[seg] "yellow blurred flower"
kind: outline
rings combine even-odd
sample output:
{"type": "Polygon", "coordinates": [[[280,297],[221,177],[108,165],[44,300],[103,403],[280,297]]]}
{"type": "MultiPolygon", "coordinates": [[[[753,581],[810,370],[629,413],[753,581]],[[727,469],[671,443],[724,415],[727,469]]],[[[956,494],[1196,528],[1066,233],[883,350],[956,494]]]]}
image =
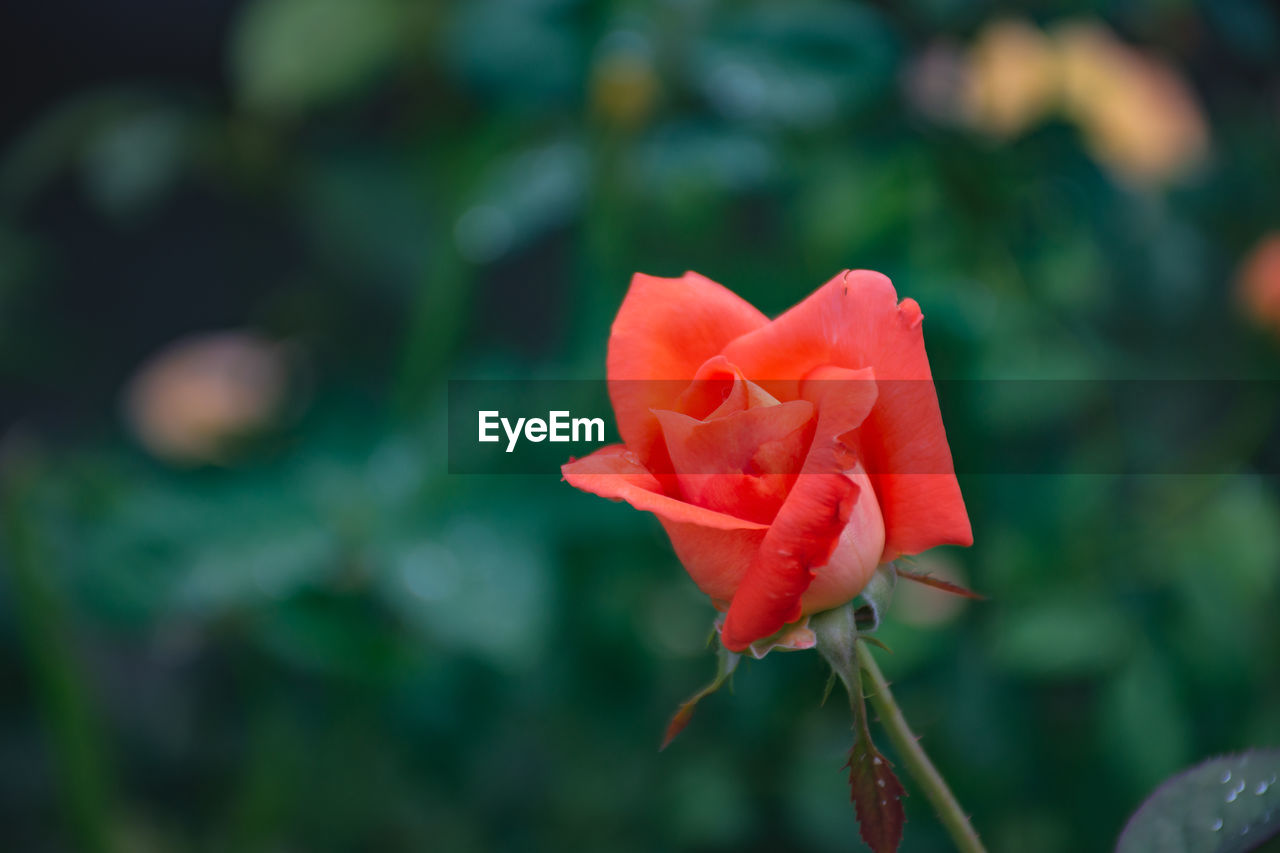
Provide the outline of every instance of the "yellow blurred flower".
{"type": "Polygon", "coordinates": [[[647,49],[631,49],[615,49],[605,52],[596,62],[590,78],[590,98],[593,111],[608,123],[623,128],[634,128],[642,125],[651,115],[656,105],[659,91],[659,81],[647,49]]]}
{"type": "Polygon", "coordinates": [[[1001,19],[987,24],[967,55],[967,81],[964,93],[964,111],[970,123],[984,132],[1003,137],[1016,135],[1042,118],[1054,103],[1056,88],[1054,51],[1047,37],[1037,28],[1021,20],[1001,19]]]}
{"type": "Polygon", "coordinates": [[[125,416],[136,437],[151,453],[168,461],[191,464],[224,462],[230,442],[266,425],[279,413],[286,389],[288,371],[282,346],[249,332],[231,331],[190,336],[174,343],[152,356],[136,373],[125,392],[125,416]]]}
{"type": "Polygon", "coordinates": [[[1251,319],[1259,325],[1280,335],[1280,232],[1272,232],[1255,246],[1242,262],[1236,284],[1237,296],[1251,319]]]}
{"type": "Polygon", "coordinates": [[[1092,155],[1119,178],[1141,184],[1162,183],[1183,174],[1200,161],[1208,147],[1208,127],[1193,93],[1173,67],[1120,41],[1106,28],[1094,22],[1071,22],[1055,29],[1062,103],[1066,114],[1080,126],[1092,155]]]}
{"type": "Polygon", "coordinates": [[[1136,184],[1158,184],[1179,177],[1200,161],[1208,148],[1209,130],[1195,96],[1175,67],[1123,42],[1101,23],[1074,20],[1055,26],[1049,35],[1025,21],[1003,18],[986,25],[966,54],[964,62],[963,114],[970,125],[994,137],[1015,137],[1058,109],[1080,128],[1091,155],[1119,179],[1136,184]]]}

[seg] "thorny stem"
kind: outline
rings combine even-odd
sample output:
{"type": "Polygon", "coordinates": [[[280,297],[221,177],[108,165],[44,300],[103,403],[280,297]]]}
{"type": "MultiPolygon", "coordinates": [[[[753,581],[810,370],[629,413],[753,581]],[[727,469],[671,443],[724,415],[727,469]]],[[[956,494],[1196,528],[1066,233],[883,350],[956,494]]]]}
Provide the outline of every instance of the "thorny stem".
{"type": "Polygon", "coordinates": [[[904,765],[938,813],[940,819],[960,853],[985,853],[985,849],[966,815],[945,781],[922,748],[911,730],[894,698],[882,673],[865,643],[855,643],[858,662],[869,678],[872,691],[868,696],[904,765]]]}

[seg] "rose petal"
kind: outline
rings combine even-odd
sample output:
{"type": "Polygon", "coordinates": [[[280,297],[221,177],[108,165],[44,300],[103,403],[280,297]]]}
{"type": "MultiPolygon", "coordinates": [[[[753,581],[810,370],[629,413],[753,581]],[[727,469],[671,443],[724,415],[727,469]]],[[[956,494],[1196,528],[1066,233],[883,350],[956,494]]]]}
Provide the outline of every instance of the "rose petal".
{"type": "Polygon", "coordinates": [[[700,367],[694,379],[676,401],[675,410],[699,420],[710,420],[755,407],[777,405],[779,401],[758,385],[746,379],[739,369],[722,356],[714,356],[700,367]]]}
{"type": "Polygon", "coordinates": [[[972,533],[953,467],[923,341],[920,309],[912,299],[899,301],[888,278],[870,271],[846,271],[765,327],[749,332],[726,346],[723,354],[749,377],[780,398],[795,398],[800,379],[826,363],[850,368],[874,367],[880,394],[874,410],[859,431],[859,451],[880,504],[887,534],[882,560],[919,552],[940,544],[972,544],[972,533]]]}
{"type": "Polygon", "coordinates": [[[674,411],[656,411],[681,492],[691,503],[766,524],[774,519],[798,473],[813,435],[814,406],[809,401],[799,400],[771,406],[761,406],[703,422],[674,411]]]}
{"type": "Polygon", "coordinates": [[[860,593],[880,563],[885,541],[885,529],[879,505],[867,474],[859,464],[846,474],[860,489],[843,530],[825,565],[816,568],[812,582],[804,592],[801,603],[802,613],[817,613],[837,607],[852,599],[860,593]]]}
{"type": "Polygon", "coordinates": [[[611,445],[561,467],[565,480],[577,488],[615,500],[625,500],[635,508],[656,513],[670,539],[677,557],[700,590],[717,602],[730,600],[766,532],[767,526],[698,507],[663,495],[659,483],[623,445],[611,445]]]}
{"type": "MultiPolygon", "coordinates": [[[[802,597],[814,579],[815,569],[828,564],[860,502],[861,487],[844,472],[849,465],[848,452],[840,438],[863,423],[875,405],[878,393],[872,370],[825,374],[841,381],[829,381],[803,389],[817,397],[818,419],[814,440],[798,480],[764,538],[733,599],[721,633],[722,643],[732,651],[742,651],[754,641],[771,635],[803,613],[802,597]]],[[[851,599],[861,587],[850,592],[851,599]]]]}
{"type": "Polygon", "coordinates": [[[658,517],[670,539],[676,556],[699,589],[710,598],[717,609],[724,610],[738,588],[754,556],[760,548],[766,533],[766,529],[720,529],[658,517]]]}
{"type": "Polygon", "coordinates": [[[722,643],[730,650],[742,652],[754,641],[771,635],[802,615],[801,597],[813,579],[813,567],[826,562],[848,520],[860,487],[841,474],[809,474],[802,476],[766,535],[744,576],[730,606],[721,636],[722,643]]]}
{"type": "Polygon", "coordinates": [[[561,469],[565,480],[578,489],[614,500],[623,500],[638,509],[654,513],[664,520],[693,525],[697,527],[724,530],[765,530],[765,525],[700,507],[665,495],[658,480],[642,466],[631,452],[623,445],[611,445],[600,449],[586,457],[566,463],[561,469]]]}
{"type": "Polygon", "coordinates": [[[664,453],[659,425],[650,410],[671,408],[705,361],[721,352],[727,342],[767,324],[769,320],[754,307],[724,287],[691,271],[678,280],[637,274],[613,324],[607,362],[610,393],[621,437],[646,466],[655,452],[664,453]]]}

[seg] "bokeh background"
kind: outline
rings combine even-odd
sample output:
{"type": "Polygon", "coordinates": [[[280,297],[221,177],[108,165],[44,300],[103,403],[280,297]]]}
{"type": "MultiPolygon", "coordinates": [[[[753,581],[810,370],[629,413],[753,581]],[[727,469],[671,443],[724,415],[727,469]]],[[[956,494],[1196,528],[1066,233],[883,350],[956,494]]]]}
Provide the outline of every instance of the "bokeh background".
{"type": "MultiPolygon", "coordinates": [[[[845,851],[862,849],[841,768],[851,737],[843,703],[818,704],[827,673],[812,652],[747,663],[665,754],[655,750],[669,713],[714,672],[706,637],[712,610],[687,581],[653,518],[571,490],[555,475],[449,475],[443,439],[448,378],[601,378],[608,326],[633,272],[701,271],[776,314],[846,266],[881,269],[922,306],[934,374],[951,379],[1276,378],[1280,367],[1280,86],[1280,11],[1265,0],[1005,4],[958,0],[873,3],[269,0],[58,2],[6,4],[0,22],[5,103],[0,114],[0,395],[3,539],[0,543],[0,826],[11,850],[845,851]]],[[[926,590],[901,590],[881,636],[896,653],[879,655],[908,715],[994,851],[1108,850],[1128,813],[1170,772],[1213,753],[1280,743],[1280,507],[1276,400],[1264,396],[1209,420],[1202,439],[1231,464],[1204,476],[1083,473],[1099,439],[1141,449],[1165,415],[1138,411],[1097,440],[1088,382],[974,408],[952,394],[944,415],[959,445],[1015,434],[1033,447],[1027,474],[964,475],[976,545],[927,555],[918,563],[989,595],[972,605],[926,590]]],[[[904,852],[949,849],[911,781],[904,852]]]]}

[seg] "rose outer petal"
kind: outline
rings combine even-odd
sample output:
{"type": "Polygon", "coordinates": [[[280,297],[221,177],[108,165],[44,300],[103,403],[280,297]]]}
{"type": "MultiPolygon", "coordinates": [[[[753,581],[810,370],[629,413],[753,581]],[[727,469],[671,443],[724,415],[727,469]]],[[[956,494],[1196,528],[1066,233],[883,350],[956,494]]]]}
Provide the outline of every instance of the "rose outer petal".
{"type": "Polygon", "coordinates": [[[884,549],[885,533],[882,515],[868,476],[859,465],[845,474],[859,487],[858,496],[835,546],[825,564],[816,569],[811,583],[802,595],[801,608],[803,614],[817,613],[837,607],[852,599],[862,591],[880,563],[880,557],[884,549]]]}
{"type": "Polygon", "coordinates": [[[562,466],[561,470],[565,480],[578,489],[614,500],[624,500],[635,508],[652,512],[668,520],[716,529],[731,530],[764,530],[766,525],[700,507],[663,494],[659,481],[641,465],[625,446],[620,444],[606,446],[581,459],[571,461],[562,466]]]}
{"type": "Polygon", "coordinates": [[[718,609],[724,610],[738,589],[754,556],[759,550],[766,534],[766,529],[719,529],[688,522],[679,522],[659,515],[659,520],[670,538],[676,556],[701,592],[707,595],[718,609]]]}
{"type": "Polygon", "coordinates": [[[732,600],[721,634],[722,643],[732,651],[742,652],[754,641],[771,635],[802,615],[801,597],[813,580],[813,567],[826,562],[847,522],[860,489],[852,480],[840,474],[803,474],[761,544],[732,600]]]}
{"type": "Polygon", "coordinates": [[[608,348],[607,367],[610,395],[622,439],[644,465],[659,470],[667,467],[663,458],[653,467],[654,454],[665,456],[660,429],[652,409],[675,409],[675,403],[704,362],[718,354],[729,341],[768,324],[768,318],[743,299],[717,283],[690,271],[677,279],[636,274],[614,322],[608,348]]]}
{"type": "MultiPolygon", "coordinates": [[[[881,561],[886,535],[882,513],[870,479],[857,456],[859,427],[837,435],[833,463],[860,488],[859,494],[837,543],[826,563],[815,571],[813,581],[802,596],[802,613],[815,613],[836,607],[852,599],[861,592],[881,561]]],[[[855,370],[825,365],[810,373],[801,386],[801,394],[824,408],[843,411],[842,417],[847,423],[873,412],[881,390],[871,369],[855,370]]]]}
{"type": "Polygon", "coordinates": [[[728,601],[734,594],[748,565],[763,540],[767,526],[700,507],[663,495],[659,483],[623,445],[611,445],[600,449],[588,456],[565,464],[561,469],[565,480],[578,489],[615,500],[624,500],[637,509],[654,512],[671,539],[676,555],[698,587],[715,601],[728,601]]]}
{"type": "MultiPolygon", "coordinates": [[[[765,537],[734,596],[721,631],[721,642],[732,651],[743,651],[755,640],[770,636],[803,614],[802,597],[814,579],[815,571],[829,562],[856,511],[862,491],[859,483],[845,473],[851,463],[840,437],[857,428],[870,414],[878,397],[874,371],[868,370],[833,373],[835,380],[800,389],[814,394],[818,415],[815,437],[800,475],[765,537]]],[[[860,585],[849,594],[850,599],[861,590],[860,585]]]]}
{"type": "Polygon", "coordinates": [[[824,364],[855,368],[873,366],[879,386],[879,400],[859,432],[859,451],[881,506],[886,533],[883,561],[943,544],[972,545],[972,531],[954,471],[923,341],[920,307],[910,298],[898,303],[895,290],[887,277],[871,271],[846,271],[765,327],[750,332],[726,345],[723,354],[745,374],[782,399],[794,399],[798,380],[824,364]]]}

